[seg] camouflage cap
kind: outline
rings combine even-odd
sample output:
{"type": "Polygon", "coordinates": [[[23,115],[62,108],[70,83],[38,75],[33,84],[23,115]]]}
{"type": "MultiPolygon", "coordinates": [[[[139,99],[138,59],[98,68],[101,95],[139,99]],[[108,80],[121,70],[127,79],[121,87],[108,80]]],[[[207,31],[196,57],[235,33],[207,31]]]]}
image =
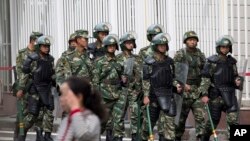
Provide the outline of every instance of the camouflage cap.
{"type": "Polygon", "coordinates": [[[32,31],[31,35],[30,33],[30,38],[36,39],[44,35],[43,34],[43,33],[36,31],[32,31]]]}
{"type": "Polygon", "coordinates": [[[76,33],[75,38],[78,37],[82,37],[88,39],[89,38],[88,31],[86,30],[76,30],[75,33],[75,35],[76,33]]]}
{"type": "Polygon", "coordinates": [[[76,33],[72,33],[70,36],[68,41],[72,41],[76,39],[75,38],[77,34],[76,33]]]}

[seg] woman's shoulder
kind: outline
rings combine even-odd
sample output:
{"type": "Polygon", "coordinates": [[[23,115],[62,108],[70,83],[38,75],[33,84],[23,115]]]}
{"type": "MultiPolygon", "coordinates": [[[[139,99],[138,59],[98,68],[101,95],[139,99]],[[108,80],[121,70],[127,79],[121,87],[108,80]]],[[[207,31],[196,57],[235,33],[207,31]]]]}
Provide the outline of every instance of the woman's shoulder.
{"type": "Polygon", "coordinates": [[[94,122],[95,121],[99,123],[100,123],[100,121],[97,115],[95,114],[90,110],[84,110],[86,111],[82,112],[82,114],[85,118],[89,119],[94,122]]]}

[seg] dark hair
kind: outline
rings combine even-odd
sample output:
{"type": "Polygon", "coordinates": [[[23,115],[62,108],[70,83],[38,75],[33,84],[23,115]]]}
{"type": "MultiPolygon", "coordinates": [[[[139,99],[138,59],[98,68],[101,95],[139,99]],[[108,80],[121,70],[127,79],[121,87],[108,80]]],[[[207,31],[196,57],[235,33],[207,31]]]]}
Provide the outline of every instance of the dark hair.
{"type": "Polygon", "coordinates": [[[68,42],[69,46],[72,42],[77,42],[74,38],[73,40],[69,40],[68,42]]]}
{"type": "Polygon", "coordinates": [[[31,41],[34,41],[38,38],[35,36],[30,36],[29,41],[31,44],[31,41]]]}
{"type": "Polygon", "coordinates": [[[83,103],[82,103],[84,107],[90,110],[98,116],[101,121],[105,121],[107,117],[107,110],[104,104],[102,104],[102,100],[101,96],[99,92],[95,90],[92,90],[92,87],[88,80],[82,77],[79,77],[74,76],[70,77],[65,81],[76,96],[82,95],[83,97],[83,103]]]}
{"type": "Polygon", "coordinates": [[[77,43],[78,43],[77,40],[77,39],[82,38],[84,38],[87,42],[88,40],[88,38],[85,38],[81,36],[76,36],[74,41],[77,43]]]}

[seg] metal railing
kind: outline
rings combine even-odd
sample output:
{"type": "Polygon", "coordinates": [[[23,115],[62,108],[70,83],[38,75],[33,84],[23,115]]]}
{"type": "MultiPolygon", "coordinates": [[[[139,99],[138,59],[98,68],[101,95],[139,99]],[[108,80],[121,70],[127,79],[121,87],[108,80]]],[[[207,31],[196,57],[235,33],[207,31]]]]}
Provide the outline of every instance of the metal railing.
{"type": "Polygon", "coordinates": [[[2,95],[4,93],[10,93],[12,84],[12,74],[11,57],[10,59],[11,51],[11,45],[9,44],[0,44],[0,74],[1,87],[1,91],[2,95]]]}

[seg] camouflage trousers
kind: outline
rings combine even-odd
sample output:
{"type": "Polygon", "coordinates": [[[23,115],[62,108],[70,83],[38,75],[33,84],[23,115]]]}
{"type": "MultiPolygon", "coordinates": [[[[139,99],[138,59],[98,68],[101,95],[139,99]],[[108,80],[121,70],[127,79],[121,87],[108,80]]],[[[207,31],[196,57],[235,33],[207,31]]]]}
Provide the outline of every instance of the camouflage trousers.
{"type": "Polygon", "coordinates": [[[180,138],[183,134],[185,130],[185,126],[186,120],[191,109],[194,116],[195,121],[196,137],[203,135],[204,130],[205,126],[205,109],[204,105],[201,100],[200,98],[195,99],[191,98],[186,98],[184,97],[183,99],[182,108],[179,121],[179,125],[176,128],[176,137],[180,138]]]}
{"type": "MultiPolygon", "coordinates": [[[[23,98],[23,108],[22,112],[23,116],[24,117],[28,115],[28,93],[26,93],[23,98]]],[[[42,128],[42,122],[43,118],[42,120],[43,115],[43,111],[41,110],[39,113],[37,120],[34,124],[34,126],[41,128],[42,128]]],[[[17,115],[16,118],[16,124],[14,136],[17,137],[19,133],[18,134],[19,130],[19,119],[17,115]]]]}
{"type": "MultiPolygon", "coordinates": [[[[161,129],[162,129],[162,133],[165,139],[172,140],[176,139],[175,138],[175,132],[174,117],[169,116],[164,113],[160,108],[160,107],[157,102],[155,102],[151,101],[149,107],[150,114],[151,128],[153,129],[156,124],[157,121],[162,124],[161,129]]],[[[147,114],[146,109],[144,106],[143,115],[142,132],[142,138],[143,140],[147,140],[149,136],[149,128],[147,114]]]]}
{"type": "MultiPolygon", "coordinates": [[[[126,112],[128,107],[130,111],[131,116],[130,114],[130,126],[131,134],[136,134],[138,130],[138,125],[139,120],[138,120],[140,116],[139,114],[141,114],[141,113],[138,108],[139,108],[138,102],[137,99],[138,99],[137,95],[133,95],[132,93],[126,93],[126,91],[125,89],[124,95],[127,95],[126,102],[125,112],[126,112]]],[[[124,115],[125,117],[125,114],[124,115]]],[[[125,131],[125,128],[124,129],[125,131]]]]}
{"type": "Polygon", "coordinates": [[[106,98],[103,98],[103,100],[105,104],[109,111],[109,117],[108,121],[103,123],[102,126],[102,133],[105,129],[108,130],[112,130],[113,136],[116,137],[123,137],[124,135],[124,118],[126,103],[126,96],[122,94],[120,94],[119,98],[114,100],[110,100],[106,98]]]}
{"type": "MultiPolygon", "coordinates": [[[[230,136],[230,125],[238,125],[238,111],[234,112],[227,112],[226,111],[226,106],[224,102],[221,97],[219,97],[214,99],[213,99],[209,101],[209,107],[212,119],[213,120],[214,128],[216,128],[219,123],[221,116],[221,112],[226,112],[227,132],[228,139],[230,136]],[[216,110],[212,110],[212,108],[216,108],[216,110]]],[[[211,125],[210,121],[208,121],[206,122],[205,131],[205,135],[209,135],[209,137],[212,133],[211,125]]]]}
{"type": "MultiPolygon", "coordinates": [[[[24,126],[26,131],[31,128],[34,124],[39,125],[39,127],[42,127],[43,131],[46,132],[52,132],[53,128],[53,122],[54,118],[53,114],[53,110],[48,109],[46,106],[42,106],[38,109],[40,114],[36,115],[30,112],[28,112],[24,118],[24,126]]],[[[28,95],[38,101],[40,101],[38,94],[31,94],[33,95],[28,95]]]]}

